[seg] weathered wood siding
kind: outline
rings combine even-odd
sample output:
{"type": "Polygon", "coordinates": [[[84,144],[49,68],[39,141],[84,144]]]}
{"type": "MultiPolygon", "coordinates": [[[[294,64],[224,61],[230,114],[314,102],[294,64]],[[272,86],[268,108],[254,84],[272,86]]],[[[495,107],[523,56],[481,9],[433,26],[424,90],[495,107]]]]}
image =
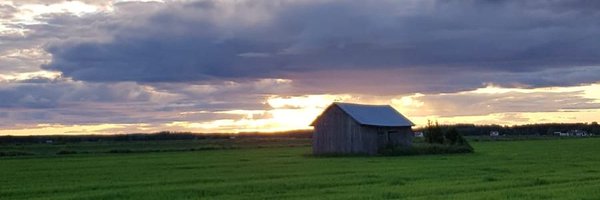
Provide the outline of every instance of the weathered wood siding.
{"type": "Polygon", "coordinates": [[[358,146],[353,144],[361,144],[363,139],[361,133],[362,127],[343,111],[336,106],[330,106],[320,117],[314,128],[313,143],[313,154],[326,154],[349,153],[359,153],[363,151],[362,145],[358,146]]]}
{"type": "Polygon", "coordinates": [[[314,125],[313,142],[313,154],[377,154],[380,149],[391,146],[409,146],[412,144],[413,134],[410,127],[387,127],[367,126],[361,125],[337,106],[331,106],[325,110],[314,125]]]}
{"type": "Polygon", "coordinates": [[[366,153],[371,154],[376,154],[380,150],[384,148],[393,147],[407,147],[412,145],[412,141],[414,137],[411,127],[387,127],[367,126],[363,126],[363,131],[362,133],[363,137],[368,137],[372,138],[368,144],[365,144],[366,153]]]}

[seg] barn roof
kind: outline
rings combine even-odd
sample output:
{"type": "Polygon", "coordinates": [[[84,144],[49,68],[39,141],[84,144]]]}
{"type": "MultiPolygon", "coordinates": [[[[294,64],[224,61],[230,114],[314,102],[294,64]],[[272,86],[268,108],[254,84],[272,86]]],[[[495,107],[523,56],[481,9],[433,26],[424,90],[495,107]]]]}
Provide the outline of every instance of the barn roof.
{"type": "Polygon", "coordinates": [[[395,127],[400,126],[415,126],[412,122],[392,107],[388,105],[366,105],[360,104],[344,103],[336,102],[331,105],[336,105],[349,115],[360,124],[364,125],[381,126],[395,127]]]}

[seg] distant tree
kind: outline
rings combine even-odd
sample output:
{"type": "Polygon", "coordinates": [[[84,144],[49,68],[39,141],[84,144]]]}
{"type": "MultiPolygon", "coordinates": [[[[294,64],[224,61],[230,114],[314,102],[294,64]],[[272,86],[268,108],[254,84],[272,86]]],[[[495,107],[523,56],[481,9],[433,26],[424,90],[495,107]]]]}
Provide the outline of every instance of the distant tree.
{"type": "MultiPolygon", "coordinates": [[[[557,123],[535,124],[516,125],[512,126],[504,125],[505,126],[495,125],[484,125],[464,124],[442,125],[437,125],[429,120],[428,126],[416,130],[426,133],[430,132],[441,131],[435,129],[448,130],[455,128],[461,135],[468,136],[483,136],[487,135],[492,131],[498,131],[504,135],[552,135],[556,132],[566,132],[572,130],[583,130],[600,136],[600,126],[598,122],[584,123],[557,123]]],[[[435,132],[430,139],[435,141],[435,132]]]]}
{"type": "MultiPolygon", "coordinates": [[[[468,152],[472,152],[474,151],[472,147],[459,131],[459,129],[454,126],[449,126],[447,125],[443,127],[436,123],[429,121],[425,129],[425,142],[432,144],[440,144],[446,146],[445,148],[452,149],[452,151],[468,152]]],[[[459,125],[463,127],[469,127],[466,129],[471,129],[475,126],[467,126],[459,125]]]]}
{"type": "Polygon", "coordinates": [[[592,122],[590,125],[590,131],[588,132],[595,134],[600,134],[600,124],[599,126],[598,122],[592,122]]]}
{"type": "Polygon", "coordinates": [[[442,129],[437,122],[435,124],[429,120],[428,119],[428,123],[426,127],[426,131],[425,131],[424,135],[426,142],[431,143],[443,144],[444,142],[444,134],[442,130],[442,129]]]}
{"type": "Polygon", "coordinates": [[[550,129],[549,127],[546,133],[546,135],[553,135],[555,131],[556,132],[557,132],[555,128],[554,127],[550,127],[550,129]]]}

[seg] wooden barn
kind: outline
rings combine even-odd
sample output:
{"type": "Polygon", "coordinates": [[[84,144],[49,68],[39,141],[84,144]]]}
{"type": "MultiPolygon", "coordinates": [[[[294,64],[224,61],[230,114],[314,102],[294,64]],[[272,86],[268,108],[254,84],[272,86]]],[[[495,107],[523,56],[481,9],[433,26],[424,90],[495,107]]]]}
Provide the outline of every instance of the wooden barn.
{"type": "Polygon", "coordinates": [[[372,155],[377,154],[380,149],[388,147],[395,147],[410,146],[414,136],[411,127],[415,125],[409,120],[389,105],[367,105],[344,103],[333,103],[318,117],[310,125],[314,127],[313,140],[313,153],[317,155],[322,154],[367,154],[372,155]]]}

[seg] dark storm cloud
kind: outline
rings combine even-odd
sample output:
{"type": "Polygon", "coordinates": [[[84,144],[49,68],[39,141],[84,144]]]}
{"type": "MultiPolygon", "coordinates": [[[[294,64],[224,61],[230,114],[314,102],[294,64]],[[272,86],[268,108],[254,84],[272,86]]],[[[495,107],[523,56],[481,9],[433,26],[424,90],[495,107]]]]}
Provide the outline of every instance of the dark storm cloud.
{"type": "Polygon", "coordinates": [[[333,70],[294,74],[291,79],[295,80],[293,89],[287,91],[294,95],[300,95],[310,93],[329,93],[333,91],[340,93],[348,93],[378,95],[406,93],[432,93],[443,92],[448,93],[461,91],[493,85],[511,88],[529,88],[559,86],[572,86],[584,83],[591,83],[600,81],[600,67],[563,67],[551,68],[534,71],[490,71],[480,70],[474,71],[450,70],[439,67],[426,69],[418,68],[386,69],[356,70],[347,70],[343,71],[333,70]]]}
{"type": "MultiPolygon", "coordinates": [[[[157,3],[128,2],[126,3],[114,3],[112,12],[101,12],[87,13],[82,16],[67,12],[59,12],[42,14],[33,16],[34,20],[40,23],[23,22],[17,19],[10,19],[2,25],[7,27],[9,31],[0,31],[0,73],[15,73],[39,71],[42,64],[46,63],[50,57],[43,49],[44,54],[37,53],[37,49],[42,48],[49,44],[61,42],[77,43],[83,41],[93,41],[97,42],[106,41],[111,38],[114,32],[119,30],[124,26],[130,27],[134,24],[146,18],[148,13],[152,13],[159,8],[161,4],[157,3]],[[19,56],[6,56],[12,54],[16,52],[20,52],[19,56]]],[[[64,1],[54,1],[50,2],[38,1],[18,1],[17,3],[45,3],[49,5],[52,3],[59,3],[64,1]]],[[[109,3],[106,1],[98,1],[97,5],[109,3]]],[[[24,9],[18,12],[29,12],[24,9]]],[[[89,3],[94,4],[91,0],[89,3]]]]}
{"type": "MultiPolygon", "coordinates": [[[[243,1],[234,5],[220,5],[216,1],[188,4],[169,4],[134,27],[126,27],[113,31],[112,40],[107,42],[65,42],[52,45],[46,50],[53,55],[53,60],[44,69],[61,71],[65,75],[79,80],[105,82],[111,81],[167,82],[242,80],[261,78],[290,77],[293,73],[327,70],[359,70],[416,68],[417,73],[441,73],[458,70],[468,74],[475,74],[501,72],[532,73],[553,68],[570,69],[574,67],[600,65],[600,43],[595,36],[600,35],[600,13],[594,9],[599,3],[571,1],[458,1],[454,2],[438,1],[338,1],[316,2],[243,1]],[[228,15],[224,14],[225,8],[236,10],[228,15]]],[[[529,80],[513,80],[534,86],[547,84],[529,80]]],[[[478,87],[486,81],[473,76],[478,87]]],[[[568,80],[579,84],[584,81],[568,80]]]]}

